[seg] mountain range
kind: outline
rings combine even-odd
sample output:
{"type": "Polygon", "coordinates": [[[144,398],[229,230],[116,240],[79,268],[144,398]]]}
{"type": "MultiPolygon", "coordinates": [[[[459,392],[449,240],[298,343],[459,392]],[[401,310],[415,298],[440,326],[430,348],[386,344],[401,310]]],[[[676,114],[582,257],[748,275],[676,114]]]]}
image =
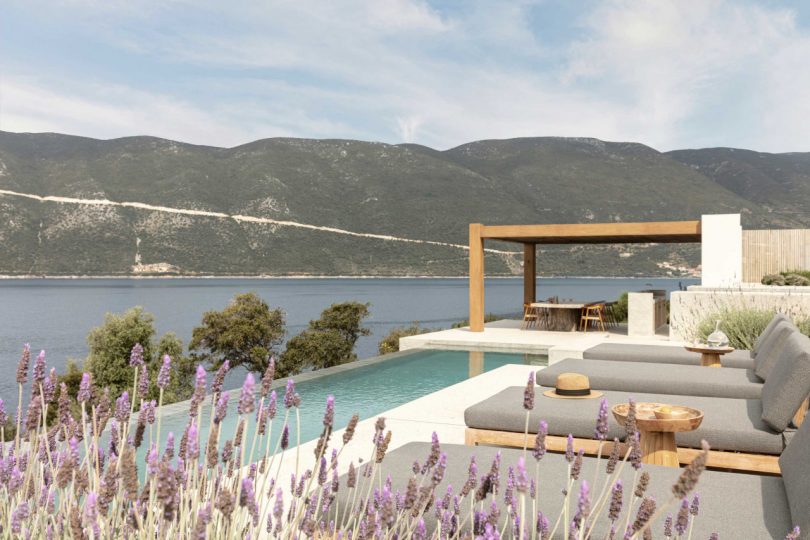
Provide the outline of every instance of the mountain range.
{"type": "MultiPolygon", "coordinates": [[[[698,219],[704,213],[742,213],[745,228],[810,227],[810,153],[771,154],[728,148],[660,152],[643,144],[554,137],[475,141],[443,152],[415,144],[394,145],[351,140],[265,139],[232,148],[202,146],[143,136],[104,140],[59,134],[0,132],[0,275],[465,275],[467,268],[467,224],[556,223],[698,219]]],[[[537,255],[540,275],[688,275],[696,273],[700,248],[695,245],[544,246],[537,255]]],[[[520,272],[519,245],[493,244],[486,261],[488,274],[510,274],[520,272]]]]}

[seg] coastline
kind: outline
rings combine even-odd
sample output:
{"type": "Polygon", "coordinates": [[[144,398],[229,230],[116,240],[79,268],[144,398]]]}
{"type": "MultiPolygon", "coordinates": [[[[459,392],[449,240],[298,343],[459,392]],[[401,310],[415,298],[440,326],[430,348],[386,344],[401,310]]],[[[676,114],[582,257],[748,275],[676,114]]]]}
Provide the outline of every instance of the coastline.
{"type": "MultiPolygon", "coordinates": [[[[468,275],[333,275],[299,274],[273,275],[266,275],[0,275],[0,281],[29,280],[171,280],[206,280],[223,279],[234,280],[238,279],[247,280],[302,280],[307,279],[318,280],[341,279],[339,280],[382,279],[468,279],[468,275]]],[[[537,279],[658,279],[681,280],[700,279],[699,276],[658,276],[652,275],[618,276],[557,275],[541,276],[537,275],[537,279]]],[[[501,275],[488,275],[485,279],[523,279],[522,275],[501,275]]]]}

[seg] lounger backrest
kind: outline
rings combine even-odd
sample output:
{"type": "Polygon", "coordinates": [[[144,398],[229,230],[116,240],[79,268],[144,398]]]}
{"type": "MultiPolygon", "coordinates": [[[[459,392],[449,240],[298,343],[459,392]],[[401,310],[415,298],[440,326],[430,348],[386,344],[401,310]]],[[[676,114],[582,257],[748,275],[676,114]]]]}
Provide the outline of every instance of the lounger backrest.
{"type": "Polygon", "coordinates": [[[804,535],[810,530],[810,422],[804,422],[780,457],[779,462],[793,524],[799,526],[804,535]]]}
{"type": "Polygon", "coordinates": [[[754,360],[754,370],[756,375],[763,380],[767,379],[773,367],[780,359],[782,354],[782,350],[788,336],[792,333],[799,332],[795,325],[789,321],[780,321],[774,328],[762,344],[754,360]]]}
{"type": "Polygon", "coordinates": [[[794,415],[810,392],[810,338],[796,331],[790,333],[781,348],[780,359],[774,365],[762,388],[762,420],[770,427],[780,433],[786,429],[794,415]]]}
{"type": "Polygon", "coordinates": [[[760,335],[756,339],[751,351],[751,357],[755,358],[765,340],[779,322],[784,321],[791,322],[789,318],[783,314],[777,313],[771,320],[760,335]]]}

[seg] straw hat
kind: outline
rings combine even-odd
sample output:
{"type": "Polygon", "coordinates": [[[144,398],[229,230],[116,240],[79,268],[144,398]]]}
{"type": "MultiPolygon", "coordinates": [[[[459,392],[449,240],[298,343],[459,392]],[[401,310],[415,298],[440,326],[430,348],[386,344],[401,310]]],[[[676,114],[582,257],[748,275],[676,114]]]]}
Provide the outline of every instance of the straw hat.
{"type": "Polygon", "coordinates": [[[588,377],[582,374],[576,373],[562,373],[557,376],[555,385],[555,389],[543,392],[544,396],[561,399],[586,399],[599,397],[603,395],[601,392],[591,390],[588,377]]]}

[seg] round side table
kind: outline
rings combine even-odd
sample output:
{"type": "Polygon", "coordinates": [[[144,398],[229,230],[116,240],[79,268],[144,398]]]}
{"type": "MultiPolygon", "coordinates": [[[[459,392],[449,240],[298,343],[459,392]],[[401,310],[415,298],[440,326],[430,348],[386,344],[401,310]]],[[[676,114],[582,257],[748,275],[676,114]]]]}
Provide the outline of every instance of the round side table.
{"type": "MultiPolygon", "coordinates": [[[[704,413],[698,409],[682,406],[657,403],[643,402],[636,404],[636,420],[639,431],[642,457],[643,463],[675,467],[680,467],[675,440],[675,433],[692,431],[701,425],[704,413]],[[665,406],[670,407],[671,412],[668,418],[657,418],[654,410],[665,406]]],[[[613,414],[619,424],[623,426],[626,420],[630,404],[619,404],[612,408],[613,414]]]]}
{"type": "Polygon", "coordinates": [[[736,350],[732,347],[714,347],[706,345],[688,345],[684,347],[688,351],[702,354],[701,355],[701,366],[712,367],[722,367],[720,357],[736,350]]]}

